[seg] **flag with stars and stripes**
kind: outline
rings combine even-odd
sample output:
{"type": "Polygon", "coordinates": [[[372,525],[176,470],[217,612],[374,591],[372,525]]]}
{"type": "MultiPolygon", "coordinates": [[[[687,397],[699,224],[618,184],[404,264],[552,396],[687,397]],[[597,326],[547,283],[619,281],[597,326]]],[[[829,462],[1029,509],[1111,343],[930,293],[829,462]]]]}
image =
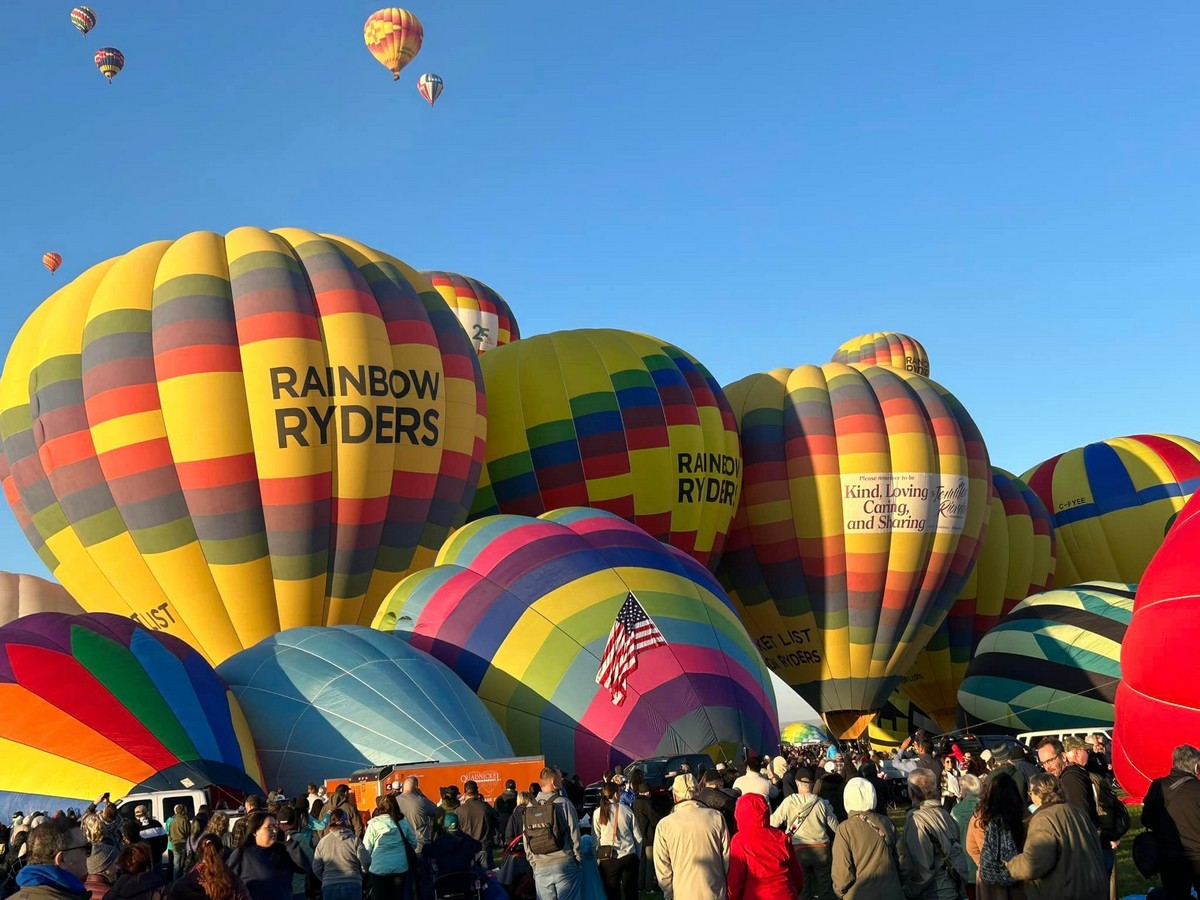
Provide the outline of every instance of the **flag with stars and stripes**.
{"type": "Polygon", "coordinates": [[[621,706],[626,696],[627,679],[637,668],[639,654],[658,646],[667,646],[664,637],[633,594],[629,592],[617,616],[607,641],[595,681],[609,690],[612,704],[621,706]]]}

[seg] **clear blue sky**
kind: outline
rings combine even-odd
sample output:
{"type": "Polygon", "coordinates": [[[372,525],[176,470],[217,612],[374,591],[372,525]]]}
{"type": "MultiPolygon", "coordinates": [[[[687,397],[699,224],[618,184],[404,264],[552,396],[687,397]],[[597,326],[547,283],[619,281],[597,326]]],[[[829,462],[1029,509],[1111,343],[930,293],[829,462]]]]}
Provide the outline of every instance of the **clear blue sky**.
{"type": "MultiPolygon", "coordinates": [[[[27,314],[63,279],[138,244],[199,229],[293,225],[350,235],[424,268],[446,268],[483,278],[508,298],[526,334],[588,326],[622,327],[668,338],[705,362],[722,383],[774,366],[826,361],[840,341],[869,329],[905,330],[926,343],[935,377],[961,397],[985,433],[994,463],[1019,472],[1048,455],[1093,440],[1149,429],[1200,435],[1193,342],[1200,319],[1200,69],[1195,58],[1200,6],[1192,0],[1060,4],[795,0],[751,3],[423,0],[412,7],[426,26],[425,48],[396,84],[362,45],[361,26],[375,4],[303,0],[94,0],[100,25],[84,39],[68,23],[69,1],[7,0],[0,9],[0,211],[0,341],[6,346],[27,314]],[[91,54],[105,44],[123,49],[128,64],[110,88],[94,67],[91,54]],[[446,93],[431,111],[414,88],[423,70],[443,75],[446,93]],[[65,266],[54,280],[39,265],[48,248],[62,252],[65,266]]],[[[0,522],[0,568],[39,572],[40,564],[6,512],[0,522]]]]}

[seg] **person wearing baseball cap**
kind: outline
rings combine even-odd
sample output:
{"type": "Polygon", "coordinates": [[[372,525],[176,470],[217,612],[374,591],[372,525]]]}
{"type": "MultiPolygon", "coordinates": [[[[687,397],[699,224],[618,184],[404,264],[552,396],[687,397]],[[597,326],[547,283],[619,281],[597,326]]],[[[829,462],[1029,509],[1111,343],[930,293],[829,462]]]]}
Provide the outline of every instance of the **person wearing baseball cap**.
{"type": "Polygon", "coordinates": [[[730,857],[730,836],[722,814],[698,801],[698,789],[693,775],[685,773],[676,776],[671,787],[675,804],[672,812],[660,821],[655,829],[654,850],[654,864],[659,885],[665,900],[725,900],[727,893],[727,874],[730,857]]]}

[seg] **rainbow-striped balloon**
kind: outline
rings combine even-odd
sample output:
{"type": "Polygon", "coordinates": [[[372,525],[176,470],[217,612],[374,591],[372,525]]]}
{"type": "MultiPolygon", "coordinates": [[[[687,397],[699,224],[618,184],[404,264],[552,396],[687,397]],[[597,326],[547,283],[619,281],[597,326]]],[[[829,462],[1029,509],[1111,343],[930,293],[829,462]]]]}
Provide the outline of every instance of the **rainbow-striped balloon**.
{"type": "Polygon", "coordinates": [[[473,278],[449,272],[437,271],[422,271],[458,318],[479,355],[520,339],[517,321],[507,302],[489,286],[473,278]]]}
{"type": "Polygon", "coordinates": [[[928,355],[922,344],[908,335],[894,332],[871,332],[842,343],[830,361],[848,364],[858,363],[872,365],[883,365],[901,369],[926,377],[930,376],[930,364],[928,355]]]}

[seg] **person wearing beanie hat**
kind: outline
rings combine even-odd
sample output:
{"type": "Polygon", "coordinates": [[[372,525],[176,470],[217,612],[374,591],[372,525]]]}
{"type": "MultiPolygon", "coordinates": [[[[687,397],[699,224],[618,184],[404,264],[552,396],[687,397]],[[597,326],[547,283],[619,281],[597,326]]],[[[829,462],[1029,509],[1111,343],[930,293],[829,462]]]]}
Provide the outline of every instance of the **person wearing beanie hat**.
{"type": "Polygon", "coordinates": [[[118,873],[117,864],[119,853],[118,848],[112,845],[104,843],[95,843],[87,860],[87,876],[84,881],[85,887],[91,892],[92,900],[103,900],[116,879],[118,873]]]}
{"type": "Polygon", "coordinates": [[[848,818],[838,826],[832,854],[832,885],[837,896],[843,900],[905,900],[897,856],[897,840],[895,830],[889,818],[876,812],[877,797],[874,785],[865,778],[855,777],[846,782],[844,800],[848,818]]]}

